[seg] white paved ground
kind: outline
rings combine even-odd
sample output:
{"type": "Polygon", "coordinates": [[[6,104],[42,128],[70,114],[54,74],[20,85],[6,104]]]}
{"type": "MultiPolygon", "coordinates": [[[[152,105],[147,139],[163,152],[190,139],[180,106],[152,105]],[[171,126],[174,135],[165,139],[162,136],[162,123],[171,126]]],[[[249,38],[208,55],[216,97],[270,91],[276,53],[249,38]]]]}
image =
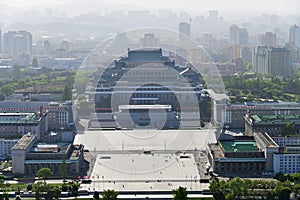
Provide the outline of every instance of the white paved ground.
{"type": "Polygon", "coordinates": [[[198,190],[208,189],[209,183],[199,183],[200,177],[193,154],[174,153],[178,151],[201,149],[205,149],[207,143],[216,141],[214,130],[209,130],[144,130],[112,131],[87,131],[83,134],[78,134],[73,142],[76,144],[84,144],[85,148],[96,154],[96,161],[90,178],[93,182],[90,184],[82,184],[81,189],[102,191],[104,189],[113,189],[117,191],[162,191],[170,191],[181,186],[185,187],[189,190],[198,190]],[[186,156],[184,158],[179,156],[186,156]]]}
{"type": "Polygon", "coordinates": [[[93,182],[91,185],[86,185],[85,189],[94,189],[99,190],[111,188],[118,190],[171,190],[181,185],[187,186],[190,190],[200,190],[199,175],[193,154],[185,154],[183,159],[179,154],[108,154],[106,155],[98,155],[94,167],[92,174],[90,178],[93,182]]]}
{"type": "Polygon", "coordinates": [[[205,149],[207,143],[216,142],[215,133],[216,129],[196,130],[151,130],[147,129],[145,130],[134,130],[102,131],[87,131],[83,134],[77,134],[74,140],[74,144],[83,144],[85,148],[91,151],[100,151],[123,150],[184,150],[205,149]]]}

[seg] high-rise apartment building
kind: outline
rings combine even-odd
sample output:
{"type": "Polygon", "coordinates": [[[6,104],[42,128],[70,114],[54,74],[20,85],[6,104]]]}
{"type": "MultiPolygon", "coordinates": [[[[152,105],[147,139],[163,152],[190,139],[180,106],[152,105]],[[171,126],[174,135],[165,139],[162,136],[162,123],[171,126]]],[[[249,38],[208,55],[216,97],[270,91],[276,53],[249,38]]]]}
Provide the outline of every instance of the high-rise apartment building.
{"type": "Polygon", "coordinates": [[[3,53],[9,55],[13,56],[11,57],[16,57],[17,55],[26,53],[27,54],[31,54],[32,50],[32,34],[26,31],[10,31],[8,32],[3,34],[3,53]]]}
{"type": "Polygon", "coordinates": [[[159,38],[156,38],[154,34],[152,33],[146,33],[143,38],[140,38],[140,47],[145,48],[157,47],[159,44],[159,38]]]}
{"type": "Polygon", "coordinates": [[[296,47],[300,48],[300,27],[296,25],[295,25],[291,27],[290,26],[289,35],[289,41],[296,47]]]}
{"type": "Polygon", "coordinates": [[[277,41],[277,37],[276,33],[268,32],[267,32],[263,35],[259,36],[259,45],[271,47],[275,47],[277,44],[276,39],[277,41]]]}
{"type": "Polygon", "coordinates": [[[209,15],[208,19],[212,21],[217,21],[219,18],[219,12],[216,10],[211,10],[209,11],[209,15]]]}
{"type": "Polygon", "coordinates": [[[230,28],[230,40],[233,46],[234,45],[240,45],[244,46],[248,44],[249,38],[248,32],[247,29],[243,28],[240,28],[236,25],[232,25],[230,28]]]}
{"type": "Polygon", "coordinates": [[[255,72],[267,75],[267,74],[275,76],[284,77],[289,76],[291,72],[291,68],[289,60],[290,56],[289,57],[290,52],[291,51],[284,47],[277,47],[257,46],[253,51],[253,55],[252,59],[253,69],[255,72]]]}
{"type": "Polygon", "coordinates": [[[181,22],[179,25],[179,32],[188,36],[190,36],[190,31],[191,33],[190,29],[191,30],[190,24],[186,22],[181,22]]]}
{"type": "Polygon", "coordinates": [[[239,28],[238,37],[238,44],[242,46],[244,46],[248,44],[249,37],[247,29],[243,28],[241,28],[240,30],[239,28]]]}
{"type": "Polygon", "coordinates": [[[232,44],[238,44],[238,37],[239,27],[236,25],[232,25],[230,28],[230,40],[232,44]]]}

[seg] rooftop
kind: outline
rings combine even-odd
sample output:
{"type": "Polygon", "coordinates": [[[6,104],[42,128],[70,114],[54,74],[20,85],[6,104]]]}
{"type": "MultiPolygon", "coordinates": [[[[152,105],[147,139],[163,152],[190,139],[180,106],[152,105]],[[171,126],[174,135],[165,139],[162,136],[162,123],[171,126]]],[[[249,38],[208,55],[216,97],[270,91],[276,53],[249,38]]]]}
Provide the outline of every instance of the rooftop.
{"type": "Polygon", "coordinates": [[[36,139],[36,135],[31,134],[27,134],[25,135],[20,139],[19,140],[12,148],[12,150],[22,150],[26,149],[28,145],[32,143],[32,141],[36,139]]]}
{"type": "Polygon", "coordinates": [[[275,124],[273,123],[280,124],[284,124],[288,122],[294,122],[298,124],[300,124],[300,115],[293,114],[291,115],[252,115],[251,117],[253,124],[275,124]]]}
{"type": "Polygon", "coordinates": [[[220,141],[221,144],[225,151],[230,152],[245,152],[254,151],[258,151],[257,147],[256,146],[256,142],[254,141],[220,141]]]}
{"type": "Polygon", "coordinates": [[[69,143],[65,143],[60,142],[56,143],[37,143],[31,151],[31,153],[61,153],[66,152],[67,149],[69,145],[69,143]]]}
{"type": "Polygon", "coordinates": [[[0,123],[6,123],[17,124],[28,123],[32,123],[39,122],[40,118],[39,112],[17,112],[13,111],[15,112],[0,112],[0,123]]]}
{"type": "Polygon", "coordinates": [[[278,146],[274,140],[265,132],[256,132],[254,133],[254,137],[255,137],[257,142],[261,142],[264,144],[261,144],[265,147],[278,147],[278,146]]]}
{"type": "Polygon", "coordinates": [[[171,109],[171,105],[119,105],[119,109],[121,110],[136,109],[171,109]]]}
{"type": "Polygon", "coordinates": [[[125,61],[134,62],[138,61],[141,62],[150,61],[155,62],[168,61],[168,58],[162,56],[162,50],[160,49],[141,49],[137,50],[134,50],[128,51],[128,57],[124,57],[119,60],[121,61],[125,61]]]}

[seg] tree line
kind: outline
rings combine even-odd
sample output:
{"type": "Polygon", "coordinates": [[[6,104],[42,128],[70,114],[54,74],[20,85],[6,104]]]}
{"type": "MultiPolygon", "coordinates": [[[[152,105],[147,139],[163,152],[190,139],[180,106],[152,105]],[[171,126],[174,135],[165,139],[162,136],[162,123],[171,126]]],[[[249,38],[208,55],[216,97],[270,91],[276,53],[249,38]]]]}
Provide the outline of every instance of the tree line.
{"type": "Polygon", "coordinates": [[[300,69],[288,77],[280,79],[276,77],[268,75],[269,76],[264,76],[260,74],[250,73],[245,72],[245,73],[238,74],[233,76],[223,77],[224,84],[232,102],[256,101],[260,101],[260,99],[271,99],[275,101],[300,101],[300,69]]]}
{"type": "Polygon", "coordinates": [[[246,199],[262,199],[271,200],[276,199],[285,200],[289,200],[292,192],[294,196],[300,195],[300,173],[289,175],[284,175],[281,173],[277,174],[273,177],[278,179],[278,181],[274,180],[269,180],[263,179],[259,180],[243,179],[239,177],[231,178],[228,180],[220,180],[215,177],[211,179],[209,188],[213,195],[216,200],[223,200],[246,199]]]}

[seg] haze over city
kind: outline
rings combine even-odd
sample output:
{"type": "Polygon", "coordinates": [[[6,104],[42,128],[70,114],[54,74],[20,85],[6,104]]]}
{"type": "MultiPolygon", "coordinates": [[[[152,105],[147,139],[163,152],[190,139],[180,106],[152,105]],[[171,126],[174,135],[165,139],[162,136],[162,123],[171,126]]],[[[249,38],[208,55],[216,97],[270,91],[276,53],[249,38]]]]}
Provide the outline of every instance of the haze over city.
{"type": "Polygon", "coordinates": [[[300,199],[300,10],[300,0],[138,0],[0,0],[0,199],[6,195],[12,198],[52,198],[118,199],[175,199],[184,200],[188,197],[195,199],[300,199]]]}

